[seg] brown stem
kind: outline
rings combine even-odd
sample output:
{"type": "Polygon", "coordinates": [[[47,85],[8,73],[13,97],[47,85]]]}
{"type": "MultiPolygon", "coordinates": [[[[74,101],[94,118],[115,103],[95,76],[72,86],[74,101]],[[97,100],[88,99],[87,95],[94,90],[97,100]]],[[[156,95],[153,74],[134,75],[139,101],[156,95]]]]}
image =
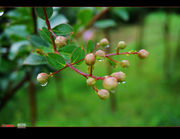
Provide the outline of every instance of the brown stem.
{"type": "Polygon", "coordinates": [[[25,84],[27,80],[28,82],[29,76],[27,72],[25,76],[13,89],[9,90],[6,92],[5,93],[4,97],[1,99],[0,104],[0,110],[2,110],[2,109],[7,103],[15,94],[24,84],[24,82],[25,84]]]}
{"type": "Polygon", "coordinates": [[[35,8],[32,8],[32,12],[31,10],[32,14],[32,16],[34,27],[33,33],[36,34],[37,34],[37,20],[35,12],[35,8]]]}
{"type": "Polygon", "coordinates": [[[36,102],[35,87],[33,82],[30,78],[29,81],[29,87],[27,88],[29,88],[28,92],[29,90],[29,95],[30,109],[30,122],[32,126],[35,126],[36,118],[36,116],[37,112],[36,114],[37,108],[36,110],[37,106],[36,108],[36,102]]]}
{"type": "Polygon", "coordinates": [[[58,54],[58,52],[56,48],[56,47],[53,36],[52,37],[51,31],[50,33],[51,28],[47,15],[45,8],[43,8],[43,10],[45,18],[46,24],[48,28],[49,35],[51,39],[52,44],[53,46],[54,52],[58,54]]]}
{"type": "Polygon", "coordinates": [[[92,76],[93,68],[93,66],[90,66],[90,76],[92,76]]]}
{"type": "Polygon", "coordinates": [[[76,34],[76,37],[80,37],[87,29],[93,25],[96,20],[97,20],[103,15],[111,8],[109,7],[104,8],[101,12],[100,12],[94,16],[90,22],[80,31],[76,34]]]}

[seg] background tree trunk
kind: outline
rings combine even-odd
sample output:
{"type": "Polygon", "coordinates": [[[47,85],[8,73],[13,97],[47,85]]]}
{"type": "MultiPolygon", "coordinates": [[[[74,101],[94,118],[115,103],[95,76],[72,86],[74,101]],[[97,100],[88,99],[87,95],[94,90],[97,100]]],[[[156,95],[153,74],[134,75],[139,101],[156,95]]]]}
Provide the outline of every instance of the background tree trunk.
{"type": "Polygon", "coordinates": [[[165,49],[164,53],[165,51],[164,56],[164,73],[165,81],[167,81],[169,83],[171,80],[171,74],[170,70],[171,62],[170,63],[171,58],[171,54],[170,41],[170,34],[169,30],[170,14],[170,10],[168,9],[166,16],[166,18],[164,26],[164,43],[165,49]]]}
{"type": "Polygon", "coordinates": [[[29,90],[28,88],[29,93],[29,97],[30,111],[30,120],[31,126],[35,126],[36,119],[37,115],[37,109],[36,100],[36,96],[35,92],[36,94],[35,87],[35,86],[32,80],[31,79],[30,77],[29,82],[29,88],[28,86],[29,90]]]}
{"type": "MultiPolygon", "coordinates": [[[[116,97],[115,93],[111,93],[110,98],[111,111],[114,112],[116,111],[117,107],[116,97]]],[[[109,45],[111,46],[111,39],[109,33],[110,33],[110,29],[105,29],[104,32],[105,38],[107,38],[109,42],[109,45]]],[[[112,66],[107,62],[106,66],[107,70],[107,73],[108,75],[112,73],[113,69],[112,71],[112,66]]],[[[111,47],[108,47],[107,49],[106,47],[106,53],[111,53],[111,47]]]]}

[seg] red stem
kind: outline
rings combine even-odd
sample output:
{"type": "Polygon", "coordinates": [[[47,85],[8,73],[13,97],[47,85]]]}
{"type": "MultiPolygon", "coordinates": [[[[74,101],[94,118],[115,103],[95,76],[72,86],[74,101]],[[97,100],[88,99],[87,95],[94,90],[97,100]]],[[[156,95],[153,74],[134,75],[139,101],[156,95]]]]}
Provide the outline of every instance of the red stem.
{"type": "Polygon", "coordinates": [[[46,24],[48,28],[49,35],[51,39],[51,41],[53,45],[54,52],[58,54],[58,52],[56,48],[56,47],[53,36],[52,35],[50,31],[51,30],[52,32],[50,25],[47,15],[45,8],[43,8],[43,10],[45,18],[46,24]]]}
{"type": "Polygon", "coordinates": [[[120,63],[120,62],[113,59],[107,56],[105,57],[112,61],[118,64],[120,63]]]}
{"type": "Polygon", "coordinates": [[[138,52],[122,52],[120,53],[116,53],[106,54],[106,57],[111,56],[117,55],[130,54],[138,54],[138,52]]]}
{"type": "Polygon", "coordinates": [[[51,30],[53,29],[49,29],[49,31],[54,35],[52,36],[57,37],[57,35],[51,30]]]}
{"type": "MultiPolygon", "coordinates": [[[[91,77],[96,79],[97,80],[101,79],[102,81],[104,78],[105,77],[101,77],[93,76],[94,75],[84,73],[80,71],[74,67],[72,65],[76,64],[84,60],[84,58],[72,64],[66,63],[66,66],[59,70],[49,75],[50,76],[55,74],[59,72],[68,67],[69,67],[75,71],[79,74],[83,75],[85,78],[91,77]]],[[[118,61],[115,62],[115,60],[110,58],[109,56],[119,55],[128,54],[138,54],[138,52],[121,52],[123,53],[118,53],[106,54],[106,57],[111,60],[113,60],[116,64],[118,61]]]]}

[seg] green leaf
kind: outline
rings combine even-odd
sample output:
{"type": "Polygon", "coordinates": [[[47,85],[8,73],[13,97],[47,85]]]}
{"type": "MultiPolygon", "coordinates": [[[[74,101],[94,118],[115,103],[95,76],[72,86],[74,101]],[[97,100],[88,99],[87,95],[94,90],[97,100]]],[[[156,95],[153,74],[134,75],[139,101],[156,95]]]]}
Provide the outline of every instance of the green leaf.
{"type": "Polygon", "coordinates": [[[127,10],[123,8],[115,7],[116,8],[112,8],[113,13],[123,20],[126,21],[130,20],[129,19],[129,15],[127,10]]]}
{"type": "Polygon", "coordinates": [[[55,68],[58,69],[60,69],[64,67],[65,66],[65,62],[64,58],[60,55],[53,53],[48,53],[46,57],[47,60],[49,64],[50,65],[55,68]]]}
{"type": "Polygon", "coordinates": [[[39,46],[49,46],[42,38],[36,35],[31,35],[30,37],[30,41],[33,45],[38,47],[39,46]]]}
{"type": "Polygon", "coordinates": [[[115,67],[117,64],[114,62],[108,59],[107,60],[111,66],[115,67]]]}
{"type": "Polygon", "coordinates": [[[108,19],[104,19],[106,20],[100,20],[96,21],[94,25],[95,25],[95,27],[101,28],[104,29],[102,28],[114,27],[116,24],[114,20],[108,19]]]}
{"type": "MultiPolygon", "coordinates": [[[[36,8],[35,11],[36,9],[36,13],[41,19],[45,20],[44,11],[43,13],[43,8],[36,8]]],[[[47,7],[49,8],[45,8],[47,15],[48,20],[52,15],[53,13],[53,8],[51,7],[47,7]]]]}
{"type": "Polygon", "coordinates": [[[76,45],[74,44],[71,44],[67,45],[59,50],[61,52],[70,53],[74,52],[73,51],[76,47],[76,45]]]}
{"type": "Polygon", "coordinates": [[[78,12],[77,19],[78,24],[85,25],[87,25],[92,18],[93,16],[93,10],[89,8],[84,8],[86,9],[82,9],[78,12]]]}
{"type": "Polygon", "coordinates": [[[32,54],[32,53],[24,60],[23,65],[33,65],[31,66],[36,65],[38,65],[47,64],[46,60],[44,56],[36,55],[38,54],[32,54]]]}
{"type": "Polygon", "coordinates": [[[83,50],[79,47],[75,49],[72,54],[71,59],[71,63],[77,62],[79,60],[83,59],[85,56],[85,54],[83,50]]]}
{"type": "Polygon", "coordinates": [[[12,25],[14,26],[7,27],[4,32],[6,32],[4,33],[8,36],[14,36],[24,38],[26,38],[28,34],[27,30],[25,25],[12,25]]]}
{"type": "Polygon", "coordinates": [[[68,22],[68,19],[64,16],[65,15],[59,14],[55,16],[50,19],[50,24],[52,29],[53,28],[57,26],[57,25],[64,24],[68,22]]]}
{"type": "Polygon", "coordinates": [[[88,53],[92,52],[95,46],[94,42],[91,40],[89,40],[87,46],[87,53],[88,53]]]}
{"type": "Polygon", "coordinates": [[[50,44],[51,44],[51,40],[49,34],[49,32],[47,28],[43,27],[41,31],[39,31],[40,37],[46,42],[50,44]]]}
{"type": "Polygon", "coordinates": [[[37,48],[43,50],[44,53],[49,53],[54,52],[53,48],[51,47],[39,46],[37,46],[37,48]]]}
{"type": "Polygon", "coordinates": [[[11,46],[9,54],[9,58],[10,60],[14,60],[17,56],[18,54],[22,52],[22,54],[24,50],[24,52],[28,50],[29,50],[29,41],[20,41],[15,43],[11,46]]]}
{"type": "Polygon", "coordinates": [[[58,35],[69,35],[72,31],[73,33],[73,30],[71,26],[67,24],[61,24],[52,29],[55,34],[58,35]]]}

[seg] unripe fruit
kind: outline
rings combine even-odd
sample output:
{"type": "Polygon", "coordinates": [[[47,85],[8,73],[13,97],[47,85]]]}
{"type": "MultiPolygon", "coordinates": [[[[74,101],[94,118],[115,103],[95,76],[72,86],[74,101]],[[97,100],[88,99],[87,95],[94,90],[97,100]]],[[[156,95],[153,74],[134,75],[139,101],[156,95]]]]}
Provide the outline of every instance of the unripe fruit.
{"type": "Polygon", "coordinates": [[[128,60],[122,60],[120,63],[120,64],[122,68],[126,68],[130,66],[130,64],[128,60]]]}
{"type": "Polygon", "coordinates": [[[101,46],[105,46],[109,45],[109,41],[105,38],[101,39],[103,40],[99,40],[101,41],[99,42],[101,46]]]}
{"type": "Polygon", "coordinates": [[[142,59],[146,58],[149,54],[149,52],[144,49],[141,49],[138,53],[138,57],[142,59]]]}
{"type": "Polygon", "coordinates": [[[97,50],[95,54],[96,56],[105,57],[106,54],[105,53],[103,50],[99,50],[98,51],[97,50]]]}
{"type": "Polygon", "coordinates": [[[119,83],[120,82],[121,82],[125,80],[126,76],[126,74],[124,72],[120,71],[121,72],[116,72],[111,74],[111,76],[115,77],[119,83]]]}
{"type": "Polygon", "coordinates": [[[85,59],[85,63],[90,66],[95,64],[96,60],[96,56],[92,53],[90,53],[86,55],[85,59]]]}
{"type": "Polygon", "coordinates": [[[97,94],[100,99],[104,99],[103,100],[108,98],[109,96],[109,91],[105,90],[107,89],[102,89],[100,90],[99,90],[97,94]]]}
{"type": "Polygon", "coordinates": [[[116,88],[118,86],[118,82],[116,78],[114,77],[109,77],[111,76],[107,77],[103,80],[103,84],[104,88],[108,90],[112,90],[116,88]]]}
{"type": "Polygon", "coordinates": [[[66,41],[67,41],[65,37],[63,36],[57,36],[55,40],[55,43],[57,47],[61,48],[66,45],[66,41]]]}
{"type": "Polygon", "coordinates": [[[86,81],[89,86],[91,86],[95,85],[96,81],[94,78],[88,78],[86,81]]]}
{"type": "Polygon", "coordinates": [[[47,83],[49,75],[46,73],[39,73],[37,77],[37,81],[41,84],[43,85],[43,84],[47,83]]]}
{"type": "Polygon", "coordinates": [[[126,43],[124,41],[120,41],[117,46],[118,49],[124,49],[126,47],[126,43]]]}

